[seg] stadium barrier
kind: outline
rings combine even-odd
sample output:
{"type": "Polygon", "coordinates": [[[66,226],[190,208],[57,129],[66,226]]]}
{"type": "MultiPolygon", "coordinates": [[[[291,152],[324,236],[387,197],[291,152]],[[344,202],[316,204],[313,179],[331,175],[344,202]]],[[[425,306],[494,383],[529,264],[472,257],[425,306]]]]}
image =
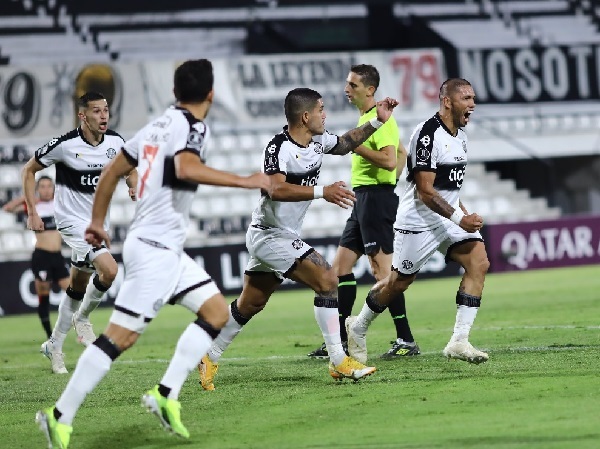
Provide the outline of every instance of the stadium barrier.
{"type": "MultiPolygon", "coordinates": [[[[186,248],[186,252],[198,263],[204,267],[225,294],[237,294],[242,290],[243,272],[249,257],[248,253],[244,244],[232,244],[215,247],[186,248]]],[[[3,287],[0,296],[0,316],[33,312],[37,306],[38,299],[34,289],[34,280],[29,261],[0,262],[0,283],[3,287]]],[[[436,254],[422,271],[422,277],[434,277],[458,275],[460,266],[454,264],[446,265],[443,258],[440,254],[436,254]]],[[[331,263],[334,257],[339,239],[335,237],[311,239],[306,240],[331,263]]],[[[123,270],[121,253],[114,253],[115,258],[119,264],[119,271],[114,283],[103,299],[102,305],[107,306],[112,305],[123,280],[123,270]]],[[[356,280],[362,284],[371,284],[375,281],[370,272],[369,265],[367,259],[362,257],[355,268],[356,280]]],[[[50,296],[51,305],[56,308],[64,294],[55,286],[50,296]]],[[[285,281],[281,289],[297,288],[302,287],[293,281],[285,281]]]]}

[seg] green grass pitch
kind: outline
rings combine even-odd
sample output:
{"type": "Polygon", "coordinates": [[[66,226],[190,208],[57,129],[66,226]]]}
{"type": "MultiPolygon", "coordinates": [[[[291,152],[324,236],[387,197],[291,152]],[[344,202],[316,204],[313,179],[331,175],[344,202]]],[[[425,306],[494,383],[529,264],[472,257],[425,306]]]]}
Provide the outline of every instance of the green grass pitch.
{"type": "MultiPolygon", "coordinates": [[[[165,434],[154,416],[147,414],[139,404],[142,393],[160,381],[181,331],[194,317],[180,307],[165,307],[134,348],[122,355],[97,389],[88,396],[75,420],[70,449],[136,448],[311,449],[324,448],[499,449],[599,449],[600,443],[600,266],[574,268],[491,275],[487,278],[482,305],[471,336],[471,343],[489,352],[490,362],[477,366],[454,360],[448,361],[440,354],[451,334],[455,313],[454,299],[459,279],[417,280],[407,294],[409,319],[423,355],[392,361],[379,360],[379,355],[387,350],[394,335],[392,322],[387,312],[374,323],[368,335],[369,361],[379,369],[374,375],[359,382],[336,383],[327,372],[326,362],[307,359],[306,354],[322,342],[313,314],[311,291],[276,292],[267,308],[249,323],[222,358],[213,393],[200,390],[196,371],[191,374],[181,392],[182,418],[192,435],[188,441],[165,434]]],[[[49,361],[38,353],[43,334],[36,315],[0,319],[0,448],[44,448],[46,442],[34,423],[35,410],[52,405],[70,377],[51,374],[49,361]]],[[[81,350],[72,333],[65,344],[67,367],[72,373],[81,350]]],[[[92,315],[97,333],[101,331],[109,318],[109,310],[102,309],[92,315]]],[[[361,286],[354,313],[362,306],[367,289],[361,286]]]]}

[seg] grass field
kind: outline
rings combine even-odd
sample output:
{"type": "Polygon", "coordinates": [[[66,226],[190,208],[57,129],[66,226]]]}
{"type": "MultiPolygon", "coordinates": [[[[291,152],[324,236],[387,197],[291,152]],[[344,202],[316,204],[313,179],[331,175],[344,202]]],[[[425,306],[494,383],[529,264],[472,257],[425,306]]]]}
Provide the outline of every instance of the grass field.
{"type": "MultiPolygon", "coordinates": [[[[163,433],[155,417],[147,414],[139,404],[141,394],[159,381],[179,335],[193,316],[180,308],[166,306],[135,347],[118,359],[109,375],[87,399],[76,418],[70,449],[189,447],[193,448],[396,448],[591,449],[600,447],[600,266],[585,267],[488,276],[481,309],[471,336],[472,343],[490,352],[490,362],[477,366],[454,360],[448,361],[440,354],[453,330],[457,278],[416,282],[408,293],[409,316],[422,356],[391,361],[379,360],[395,333],[387,312],[373,324],[368,337],[370,360],[379,370],[372,376],[359,382],[335,383],[328,374],[325,361],[310,360],[304,355],[322,342],[312,311],[312,295],[309,291],[277,292],[264,312],[252,320],[223,357],[214,392],[200,391],[195,371],[181,389],[182,417],[193,437],[186,441],[163,433]]],[[[1,318],[0,448],[45,448],[45,440],[33,422],[36,410],[54,403],[70,377],[51,374],[49,362],[37,352],[44,337],[36,315],[1,318]]],[[[71,372],[82,349],[70,335],[65,348],[68,368],[71,372]]],[[[96,310],[93,320],[99,332],[107,322],[109,310],[96,310]]],[[[367,288],[361,288],[354,312],[361,308],[367,288]]]]}

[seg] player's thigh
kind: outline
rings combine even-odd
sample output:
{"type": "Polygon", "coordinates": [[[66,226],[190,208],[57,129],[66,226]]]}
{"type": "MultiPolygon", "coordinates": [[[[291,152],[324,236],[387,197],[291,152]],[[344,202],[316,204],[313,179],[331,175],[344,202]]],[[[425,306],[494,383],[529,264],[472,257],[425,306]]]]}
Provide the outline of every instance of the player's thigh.
{"type": "Polygon", "coordinates": [[[204,303],[215,296],[219,295],[224,303],[224,300],[219,289],[214,281],[206,271],[185,253],[183,253],[179,261],[181,268],[179,278],[174,290],[172,297],[168,300],[168,304],[179,304],[196,314],[198,314],[204,303]]]}
{"type": "Polygon", "coordinates": [[[107,248],[101,248],[99,254],[94,253],[94,249],[92,249],[92,253],[94,256],[91,261],[102,281],[108,282],[112,282],[117,275],[118,267],[117,262],[107,248]]]}
{"type": "Polygon", "coordinates": [[[364,244],[364,251],[366,255],[377,254],[380,250],[385,254],[390,254],[393,252],[394,232],[393,227],[395,220],[399,201],[398,197],[391,188],[364,192],[365,200],[361,203],[361,207],[358,212],[358,217],[360,225],[360,230],[364,244]]]}
{"type": "Polygon", "coordinates": [[[465,268],[474,263],[478,264],[487,261],[487,256],[483,239],[479,231],[470,233],[452,223],[448,223],[444,225],[446,231],[447,237],[440,246],[439,251],[446,256],[446,262],[451,260],[455,261],[465,268]]]}
{"type": "Polygon", "coordinates": [[[394,241],[394,251],[392,261],[392,269],[402,275],[412,275],[417,273],[422,268],[444,240],[446,236],[444,229],[440,227],[433,230],[428,230],[420,232],[407,231],[403,230],[396,230],[394,241]]]}
{"type": "Polygon", "coordinates": [[[115,300],[114,311],[110,318],[110,322],[140,334],[144,331],[148,323],[155,317],[166,301],[172,297],[178,284],[183,267],[180,262],[181,256],[173,251],[165,248],[155,247],[142,242],[136,238],[127,236],[123,250],[123,259],[125,271],[124,280],[115,300]]]}
{"type": "Polygon", "coordinates": [[[278,277],[275,273],[268,271],[261,272],[257,271],[246,271],[244,275],[244,280],[242,292],[237,300],[237,306],[241,314],[246,317],[250,317],[262,310],[267,303],[272,294],[278,289],[282,282],[282,279],[278,277]]]}
{"type": "Polygon", "coordinates": [[[96,270],[93,264],[94,260],[99,256],[105,253],[108,253],[108,249],[103,245],[100,247],[94,248],[83,238],[85,231],[85,227],[80,225],[73,225],[60,231],[62,237],[64,241],[71,249],[71,265],[81,271],[92,273],[96,270]]]}
{"type": "Polygon", "coordinates": [[[338,280],[334,271],[321,254],[313,250],[301,259],[299,259],[293,271],[287,275],[290,279],[308,286],[316,292],[320,294],[333,294],[337,289],[338,280]]]}
{"type": "Polygon", "coordinates": [[[393,253],[386,254],[380,249],[377,253],[368,255],[368,259],[370,264],[373,275],[377,281],[381,280],[385,278],[389,275],[391,271],[393,253]]]}
{"type": "Polygon", "coordinates": [[[258,272],[272,272],[279,278],[283,280],[295,269],[298,260],[302,259],[314,249],[296,235],[284,230],[275,228],[269,229],[260,229],[250,228],[246,237],[246,242],[250,257],[245,271],[249,273],[258,272]]]}

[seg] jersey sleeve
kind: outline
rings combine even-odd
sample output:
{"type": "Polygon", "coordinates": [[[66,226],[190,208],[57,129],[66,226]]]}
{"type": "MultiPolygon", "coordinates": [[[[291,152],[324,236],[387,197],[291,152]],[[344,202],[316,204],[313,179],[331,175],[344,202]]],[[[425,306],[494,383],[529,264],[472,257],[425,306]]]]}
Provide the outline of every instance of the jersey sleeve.
{"type": "Polygon", "coordinates": [[[324,153],[328,153],[336,147],[340,138],[336,135],[331,133],[326,129],[325,132],[320,136],[318,136],[320,142],[323,147],[324,153]]]}
{"type": "Polygon", "coordinates": [[[426,122],[419,132],[414,134],[410,143],[411,152],[410,156],[412,160],[413,171],[436,171],[437,167],[438,151],[439,142],[436,142],[434,138],[437,127],[432,125],[430,122],[426,122]]]}
{"type": "Polygon", "coordinates": [[[280,173],[287,175],[287,169],[289,154],[285,149],[281,141],[274,137],[264,150],[263,172],[268,175],[280,173]]]}
{"type": "Polygon", "coordinates": [[[182,120],[182,124],[178,128],[174,156],[185,151],[195,153],[204,163],[206,159],[205,149],[206,145],[205,144],[208,137],[208,127],[203,122],[199,121],[190,124],[187,120],[182,120]]]}
{"type": "Polygon", "coordinates": [[[123,144],[122,150],[123,154],[129,162],[136,166],[138,165],[139,155],[139,139],[140,133],[138,132],[134,137],[130,139],[123,144]]]}
{"type": "Polygon", "coordinates": [[[37,162],[42,166],[47,167],[61,161],[63,157],[62,140],[58,138],[53,138],[47,143],[36,151],[34,156],[37,162]]]}

